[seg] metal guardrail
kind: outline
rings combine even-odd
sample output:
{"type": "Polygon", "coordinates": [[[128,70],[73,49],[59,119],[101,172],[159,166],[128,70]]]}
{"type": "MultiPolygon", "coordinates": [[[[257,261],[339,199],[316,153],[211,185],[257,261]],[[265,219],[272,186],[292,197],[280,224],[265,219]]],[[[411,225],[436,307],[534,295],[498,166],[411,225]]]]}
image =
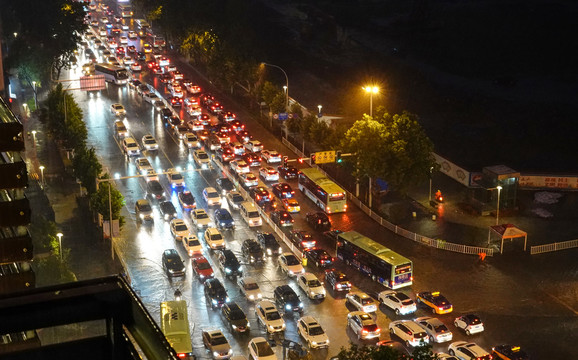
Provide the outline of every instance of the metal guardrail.
{"type": "Polygon", "coordinates": [[[578,247],[578,239],[574,239],[576,240],[572,240],[541,245],[535,246],[530,247],[530,253],[531,255],[544,253],[562,250],[565,250],[578,247]]]}
{"type": "MultiPolygon", "coordinates": [[[[487,256],[493,256],[494,250],[490,248],[476,247],[453,243],[438,239],[432,239],[407,230],[385,220],[362,202],[351,193],[346,190],[348,200],[352,202],[365,213],[382,226],[398,235],[416,242],[422,244],[439,249],[471,255],[477,255],[484,252],[487,256]]],[[[286,146],[298,156],[301,157],[305,157],[303,153],[286,139],[286,138],[282,138],[282,143],[286,146]]],[[[317,166],[314,166],[328,178],[337,183],[337,182],[322,169],[317,166]]],[[[578,240],[573,240],[577,242],[577,243],[574,247],[578,246],[578,240]]]]}

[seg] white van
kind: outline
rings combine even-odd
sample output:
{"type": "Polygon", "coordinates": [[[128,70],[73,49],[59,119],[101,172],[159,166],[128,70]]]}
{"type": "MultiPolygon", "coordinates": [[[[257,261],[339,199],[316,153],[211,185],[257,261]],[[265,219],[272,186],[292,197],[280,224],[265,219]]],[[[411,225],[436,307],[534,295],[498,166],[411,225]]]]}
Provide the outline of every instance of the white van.
{"type": "Polygon", "coordinates": [[[239,209],[240,209],[240,213],[242,217],[247,223],[249,227],[262,226],[262,220],[260,215],[256,207],[250,202],[244,201],[246,202],[241,203],[239,209]]]}

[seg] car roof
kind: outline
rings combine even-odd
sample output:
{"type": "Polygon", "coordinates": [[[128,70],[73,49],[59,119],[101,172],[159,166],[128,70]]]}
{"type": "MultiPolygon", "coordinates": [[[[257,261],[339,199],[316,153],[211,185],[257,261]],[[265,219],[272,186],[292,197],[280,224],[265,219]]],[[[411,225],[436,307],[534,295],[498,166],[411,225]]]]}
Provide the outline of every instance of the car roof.
{"type": "Polygon", "coordinates": [[[318,280],[318,279],[314,274],[307,272],[304,273],[300,275],[300,277],[304,277],[307,281],[314,280],[318,280]]]}
{"type": "Polygon", "coordinates": [[[304,316],[299,320],[301,320],[309,326],[318,325],[319,325],[319,323],[314,317],[310,316],[306,315],[308,316],[304,316]]]}

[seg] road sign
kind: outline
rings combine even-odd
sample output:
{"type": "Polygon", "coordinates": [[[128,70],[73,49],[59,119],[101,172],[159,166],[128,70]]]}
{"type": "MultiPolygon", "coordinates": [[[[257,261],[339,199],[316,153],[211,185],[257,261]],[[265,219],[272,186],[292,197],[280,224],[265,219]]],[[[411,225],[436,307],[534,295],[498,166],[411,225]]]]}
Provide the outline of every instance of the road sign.
{"type": "Polygon", "coordinates": [[[104,75],[93,75],[91,76],[82,76],[80,79],[80,89],[84,91],[95,91],[102,90],[106,88],[104,75]]]}
{"type": "Polygon", "coordinates": [[[334,163],[336,158],[336,151],[324,151],[322,152],[317,152],[315,153],[316,157],[315,159],[315,163],[319,164],[326,163],[334,163]]]}
{"type": "Polygon", "coordinates": [[[288,118],[288,113],[284,112],[285,113],[279,113],[278,115],[278,119],[281,120],[287,120],[288,118]]]}

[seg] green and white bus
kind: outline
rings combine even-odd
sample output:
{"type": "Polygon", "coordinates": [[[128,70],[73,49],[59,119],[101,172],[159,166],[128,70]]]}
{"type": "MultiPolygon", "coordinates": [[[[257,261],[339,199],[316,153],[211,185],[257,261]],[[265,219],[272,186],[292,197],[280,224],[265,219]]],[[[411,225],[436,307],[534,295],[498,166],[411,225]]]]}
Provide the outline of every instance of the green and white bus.
{"type": "Polygon", "coordinates": [[[337,240],[337,257],[348,265],[352,266],[359,270],[362,274],[369,276],[374,280],[391,289],[396,289],[407,286],[411,286],[413,281],[413,266],[412,261],[388,248],[365,236],[354,231],[339,233],[337,240]]]}
{"type": "Polygon", "coordinates": [[[189,324],[187,306],[186,301],[182,300],[170,301],[161,302],[160,305],[161,329],[167,340],[176,352],[179,358],[192,358],[193,352],[189,324]]]}
{"type": "Polygon", "coordinates": [[[334,182],[326,177],[322,172],[315,168],[306,168],[300,170],[298,182],[299,189],[318,206],[327,213],[345,212],[347,210],[346,193],[343,189],[334,182]]]}

